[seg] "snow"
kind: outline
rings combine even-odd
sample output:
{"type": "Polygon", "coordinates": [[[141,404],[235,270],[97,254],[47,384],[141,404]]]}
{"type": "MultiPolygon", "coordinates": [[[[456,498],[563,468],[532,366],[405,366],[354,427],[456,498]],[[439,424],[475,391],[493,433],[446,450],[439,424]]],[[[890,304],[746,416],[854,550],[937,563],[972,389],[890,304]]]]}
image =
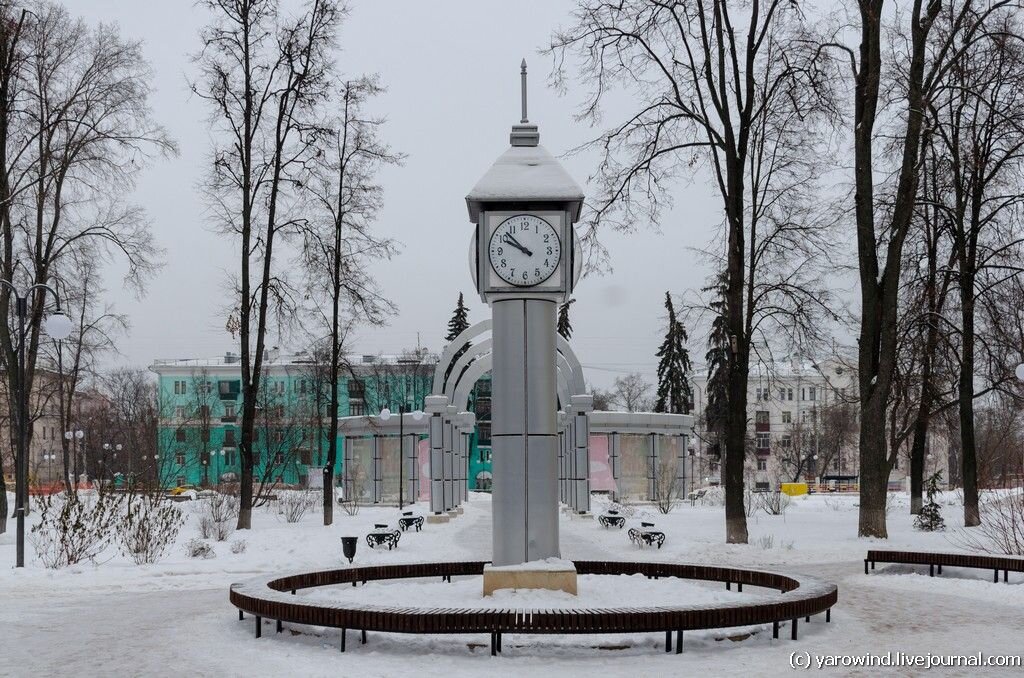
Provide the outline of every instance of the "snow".
{"type": "MultiPolygon", "coordinates": [[[[1018,654],[1024,619],[1024,575],[1011,573],[1010,584],[992,584],[989,572],[944,567],[944,575],[928,578],[928,568],[879,564],[869,577],[863,574],[863,557],[869,547],[943,551],[958,550],[954,534],[963,510],[949,493],[942,500],[947,533],[923,533],[912,530],[907,494],[891,494],[888,540],[857,539],[857,496],[796,497],[784,516],[756,513],[749,518],[750,544],[725,545],[723,507],[685,504],[662,516],[652,505],[629,506],[624,530],[602,528],[597,522],[560,519],[562,558],[667,561],[756,567],[811,576],[838,584],[840,597],[828,625],[819,616],[800,626],[800,640],[789,641],[787,628],[776,641],[765,627],[686,633],[684,655],[665,654],[663,633],[599,636],[505,636],[503,656],[490,658],[485,635],[442,637],[370,633],[366,646],[350,633],[347,653],[338,652],[338,630],[286,625],[286,634],[276,635],[271,621],[259,641],[253,638],[252,617],[240,623],[227,595],[230,583],[301,569],[344,567],[340,536],[360,537],[354,566],[384,563],[487,559],[491,548],[489,496],[472,493],[463,515],[444,525],[425,525],[422,532],[405,532],[396,550],[369,550],[363,537],[378,522],[395,524],[401,513],[394,507],[365,507],[354,517],[336,508],[335,524],[325,528],[316,510],[290,525],[270,507],[254,511],[254,529],[213,544],[216,558],[196,561],[185,555],[184,543],[198,536],[194,504],[182,503],[188,519],[168,557],[153,566],[137,566],[116,552],[105,553],[100,562],[54,571],[44,569],[29,546],[27,568],[14,570],[14,520],[0,539],[0,624],[5,638],[0,654],[0,676],[198,675],[203,676],[446,676],[518,675],[543,676],[644,675],[775,676],[789,671],[790,653],[837,654],[874,652],[1018,654]],[[630,545],[626,529],[653,520],[668,537],[662,550],[630,545]],[[232,541],[246,539],[245,553],[231,553],[232,541]]],[[[579,602],[607,607],[726,601],[765,594],[750,586],[742,593],[698,582],[581,575],[579,602]]],[[[372,596],[377,603],[400,600],[403,606],[480,604],[480,578],[455,577],[453,582],[413,580],[311,590],[299,594],[332,599],[372,596]]],[[[500,591],[493,599],[508,607],[565,606],[565,593],[500,591]]],[[[607,503],[595,498],[593,513],[605,511],[607,503]]],[[[990,668],[985,675],[1011,675],[990,668]]],[[[425,514],[423,504],[409,508],[425,514]]]]}
{"type": "Polygon", "coordinates": [[[466,199],[469,206],[471,221],[476,219],[475,209],[483,202],[528,200],[539,201],[572,202],[581,203],[584,197],[583,190],[549,151],[539,146],[512,146],[501,155],[472,189],[466,199]]]}
{"type": "Polygon", "coordinates": [[[669,578],[652,581],[641,575],[622,576],[580,575],[578,579],[578,595],[552,590],[521,590],[501,589],[486,598],[481,595],[482,585],[480,577],[453,577],[453,582],[396,580],[388,582],[370,582],[362,586],[340,585],[302,591],[309,600],[360,605],[391,606],[405,608],[451,607],[472,609],[487,608],[526,610],[553,609],[589,609],[622,607],[627,600],[630,607],[735,603],[742,594],[724,589],[721,585],[669,578]]]}
{"type": "Polygon", "coordinates": [[[559,571],[574,570],[575,567],[572,561],[564,559],[551,557],[553,558],[530,561],[520,564],[500,566],[487,566],[491,571],[559,571]]]}

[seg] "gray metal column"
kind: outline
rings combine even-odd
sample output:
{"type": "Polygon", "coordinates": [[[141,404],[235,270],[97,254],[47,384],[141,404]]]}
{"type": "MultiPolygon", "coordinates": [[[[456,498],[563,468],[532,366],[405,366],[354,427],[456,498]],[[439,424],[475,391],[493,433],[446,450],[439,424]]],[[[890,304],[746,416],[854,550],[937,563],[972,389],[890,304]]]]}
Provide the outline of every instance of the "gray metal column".
{"type": "Polygon", "coordinates": [[[572,399],[573,425],[573,447],[572,452],[575,464],[574,509],[580,513],[589,512],[591,508],[590,501],[590,471],[589,448],[589,413],[593,407],[593,397],[589,395],[573,395],[572,399]]]}
{"type": "Polygon", "coordinates": [[[442,395],[432,395],[426,397],[424,410],[430,415],[429,426],[430,456],[430,509],[432,513],[439,514],[445,511],[444,496],[443,467],[444,463],[443,444],[443,417],[448,401],[447,397],[442,395]]]}
{"type": "Polygon", "coordinates": [[[372,439],[372,502],[375,503],[382,501],[382,469],[383,465],[382,460],[382,453],[383,441],[382,436],[374,435],[372,439]]]}
{"type": "Polygon", "coordinates": [[[443,436],[443,491],[445,511],[456,508],[454,475],[455,469],[454,461],[456,442],[456,437],[454,417],[457,413],[457,408],[451,404],[445,408],[443,436]]]}
{"type": "Polygon", "coordinates": [[[688,474],[686,465],[688,446],[688,436],[682,434],[676,462],[676,485],[675,490],[677,495],[681,495],[685,497],[686,493],[688,474]]]}
{"type": "Polygon", "coordinates": [[[559,430],[558,435],[558,472],[559,502],[568,504],[568,494],[566,490],[567,471],[565,449],[565,438],[563,426],[564,413],[560,411],[557,416],[559,430]]]}
{"type": "Polygon", "coordinates": [[[538,299],[497,300],[493,304],[492,426],[493,474],[493,565],[502,566],[559,556],[558,491],[558,449],[555,340],[556,302],[538,299]]]}
{"type": "Polygon", "coordinates": [[[648,474],[648,500],[653,501],[657,499],[658,467],[657,450],[658,452],[657,438],[656,434],[651,433],[649,436],[649,447],[647,468],[648,474]]]}
{"type": "Polygon", "coordinates": [[[620,468],[619,445],[620,441],[618,432],[613,432],[608,435],[609,463],[616,489],[613,495],[613,499],[618,502],[620,498],[618,481],[620,477],[620,468]]]}

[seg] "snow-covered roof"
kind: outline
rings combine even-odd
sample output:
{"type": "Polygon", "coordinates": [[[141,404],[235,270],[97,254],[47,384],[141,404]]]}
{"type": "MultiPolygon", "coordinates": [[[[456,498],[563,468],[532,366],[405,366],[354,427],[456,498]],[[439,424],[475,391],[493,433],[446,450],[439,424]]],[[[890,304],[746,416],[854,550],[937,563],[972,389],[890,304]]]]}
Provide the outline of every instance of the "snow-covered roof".
{"type": "Polygon", "coordinates": [[[529,146],[512,146],[499,157],[472,189],[466,198],[470,219],[476,222],[482,203],[505,201],[546,201],[571,203],[573,221],[577,221],[584,194],[582,189],[553,155],[541,145],[529,146]]]}

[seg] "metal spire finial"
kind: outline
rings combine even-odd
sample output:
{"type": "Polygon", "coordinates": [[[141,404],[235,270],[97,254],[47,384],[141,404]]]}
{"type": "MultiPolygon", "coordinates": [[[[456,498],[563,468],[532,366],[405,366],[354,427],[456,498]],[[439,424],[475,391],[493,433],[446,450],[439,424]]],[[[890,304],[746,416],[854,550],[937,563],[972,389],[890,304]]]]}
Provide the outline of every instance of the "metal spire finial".
{"type": "Polygon", "coordinates": [[[527,112],[527,66],[525,58],[521,61],[521,97],[522,115],[521,124],[525,124],[529,122],[527,112]]]}

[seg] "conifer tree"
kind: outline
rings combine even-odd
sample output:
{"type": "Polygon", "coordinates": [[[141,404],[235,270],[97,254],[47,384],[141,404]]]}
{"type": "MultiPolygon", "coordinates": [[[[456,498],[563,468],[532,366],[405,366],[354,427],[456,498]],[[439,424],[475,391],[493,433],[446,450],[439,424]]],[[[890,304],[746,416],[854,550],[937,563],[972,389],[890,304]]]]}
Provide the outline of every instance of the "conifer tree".
{"type": "Polygon", "coordinates": [[[559,306],[557,325],[557,333],[567,340],[571,339],[572,329],[569,313],[569,308],[573,302],[575,304],[575,299],[570,299],[569,301],[559,306]]]}
{"type": "Polygon", "coordinates": [[[658,373],[658,384],[654,411],[681,414],[689,412],[692,405],[692,390],[689,380],[691,365],[686,343],[688,338],[683,323],[677,319],[670,293],[666,291],[665,300],[665,307],[668,314],[668,324],[665,338],[656,355],[659,357],[658,373]]]}
{"type": "Polygon", "coordinates": [[[924,531],[941,531],[945,529],[945,523],[941,513],[941,507],[935,500],[935,496],[939,493],[938,484],[941,480],[942,475],[942,471],[938,471],[928,478],[926,486],[927,501],[922,507],[914,522],[914,527],[919,530],[924,531]]]}
{"type": "Polygon", "coordinates": [[[716,293],[709,306],[714,315],[708,339],[705,359],[708,375],[706,386],[706,403],[704,411],[706,429],[719,441],[718,448],[720,454],[724,440],[728,409],[728,380],[730,365],[730,345],[727,316],[726,276],[724,272],[717,276],[716,282],[703,290],[716,293]]]}
{"type": "MultiPolygon", "coordinates": [[[[465,330],[470,326],[468,319],[468,310],[464,302],[464,295],[460,291],[457,303],[452,317],[448,323],[448,332],[445,338],[447,342],[452,342],[465,330]]],[[[447,382],[451,369],[458,360],[468,349],[468,344],[461,347],[455,355],[445,374],[445,382],[447,382]]]]}

